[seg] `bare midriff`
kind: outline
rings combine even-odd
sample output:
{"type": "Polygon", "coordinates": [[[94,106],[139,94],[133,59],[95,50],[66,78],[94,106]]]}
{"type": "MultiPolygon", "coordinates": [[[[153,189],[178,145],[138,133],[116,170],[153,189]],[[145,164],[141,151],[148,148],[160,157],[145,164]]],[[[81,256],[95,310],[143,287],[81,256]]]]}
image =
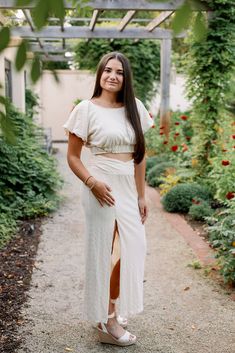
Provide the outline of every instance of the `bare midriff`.
{"type": "Polygon", "coordinates": [[[100,156],[116,159],[120,160],[125,162],[130,160],[133,159],[133,153],[102,153],[104,154],[99,154],[100,156]]]}

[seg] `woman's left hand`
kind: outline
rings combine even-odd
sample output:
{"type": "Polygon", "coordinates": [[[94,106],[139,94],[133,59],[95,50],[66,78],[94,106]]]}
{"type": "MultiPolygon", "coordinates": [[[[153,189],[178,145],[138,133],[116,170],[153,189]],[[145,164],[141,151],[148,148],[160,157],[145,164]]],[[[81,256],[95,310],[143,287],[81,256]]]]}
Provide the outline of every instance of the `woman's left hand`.
{"type": "Polygon", "coordinates": [[[138,198],[138,202],[139,208],[141,219],[142,225],[146,221],[148,214],[148,210],[145,198],[138,198]]]}

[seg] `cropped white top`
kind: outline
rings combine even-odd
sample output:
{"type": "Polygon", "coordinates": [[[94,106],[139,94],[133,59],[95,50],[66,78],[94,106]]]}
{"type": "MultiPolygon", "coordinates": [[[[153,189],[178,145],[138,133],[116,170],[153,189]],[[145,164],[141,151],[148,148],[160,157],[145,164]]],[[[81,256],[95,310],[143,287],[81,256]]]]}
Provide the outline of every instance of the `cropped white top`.
{"type": "MultiPolygon", "coordinates": [[[[63,126],[65,129],[66,133],[70,132],[81,138],[85,146],[90,148],[93,154],[110,153],[134,152],[135,138],[135,134],[131,125],[128,121],[125,115],[125,107],[115,108],[109,108],[100,106],[88,100],[83,100],[76,106],[70,114],[68,119],[63,126]]],[[[136,98],[137,107],[139,114],[143,133],[145,133],[154,123],[147,110],[141,101],[136,98]]]]}

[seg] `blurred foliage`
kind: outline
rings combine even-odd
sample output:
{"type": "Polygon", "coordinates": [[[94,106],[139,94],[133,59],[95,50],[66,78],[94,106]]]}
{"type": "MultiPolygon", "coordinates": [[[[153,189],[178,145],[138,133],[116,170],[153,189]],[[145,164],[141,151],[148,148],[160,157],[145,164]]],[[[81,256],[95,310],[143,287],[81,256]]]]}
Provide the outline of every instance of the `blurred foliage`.
{"type": "Polygon", "coordinates": [[[26,111],[26,115],[30,117],[31,118],[33,118],[33,116],[36,112],[37,114],[37,108],[39,105],[39,96],[32,91],[31,89],[27,88],[26,87],[25,94],[26,111]]]}
{"type": "Polygon", "coordinates": [[[40,128],[33,123],[32,118],[19,112],[9,102],[6,104],[7,110],[6,115],[8,120],[13,120],[17,135],[17,139],[14,145],[8,143],[4,136],[0,137],[0,168],[1,172],[0,179],[0,244],[3,244],[9,237],[15,229],[17,220],[25,218],[48,215],[49,213],[57,208],[59,199],[57,191],[61,185],[61,179],[56,169],[56,163],[54,158],[46,153],[38,142],[38,136],[40,132],[40,128]],[[10,228],[7,227],[10,223],[10,228]]]}
{"type": "Polygon", "coordinates": [[[190,49],[188,55],[188,78],[187,87],[188,95],[193,103],[192,123],[194,131],[192,155],[197,162],[196,169],[199,176],[207,175],[212,168],[210,160],[219,154],[219,145],[213,142],[219,140],[219,132],[218,127],[223,128],[226,115],[225,97],[229,94],[231,87],[231,81],[235,60],[235,9],[233,0],[207,0],[208,4],[213,12],[209,18],[208,32],[206,39],[199,42],[193,32],[190,39],[190,49]]]}
{"type": "Polygon", "coordinates": [[[223,276],[225,283],[229,283],[235,285],[235,198],[230,201],[229,207],[222,210],[216,214],[211,217],[207,218],[207,222],[210,224],[207,229],[209,233],[211,245],[217,250],[216,256],[219,260],[220,266],[220,272],[223,276]]]}
{"type": "Polygon", "coordinates": [[[67,61],[62,62],[50,61],[43,61],[42,65],[42,69],[45,70],[58,70],[69,69],[70,67],[67,61]]]}

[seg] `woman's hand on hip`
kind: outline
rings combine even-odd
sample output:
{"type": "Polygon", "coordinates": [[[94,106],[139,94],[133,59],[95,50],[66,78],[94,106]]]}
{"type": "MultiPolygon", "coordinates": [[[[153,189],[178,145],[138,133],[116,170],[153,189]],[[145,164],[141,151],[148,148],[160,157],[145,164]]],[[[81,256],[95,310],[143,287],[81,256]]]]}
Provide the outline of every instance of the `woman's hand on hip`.
{"type": "Polygon", "coordinates": [[[100,181],[96,181],[95,185],[91,190],[94,195],[102,207],[106,204],[110,206],[113,206],[115,203],[115,201],[111,193],[110,192],[112,191],[110,187],[110,186],[105,183],[100,181]]]}
{"type": "Polygon", "coordinates": [[[138,198],[138,202],[139,210],[141,218],[141,221],[143,225],[146,220],[148,215],[148,209],[146,201],[144,197],[140,197],[142,198],[138,198]]]}

